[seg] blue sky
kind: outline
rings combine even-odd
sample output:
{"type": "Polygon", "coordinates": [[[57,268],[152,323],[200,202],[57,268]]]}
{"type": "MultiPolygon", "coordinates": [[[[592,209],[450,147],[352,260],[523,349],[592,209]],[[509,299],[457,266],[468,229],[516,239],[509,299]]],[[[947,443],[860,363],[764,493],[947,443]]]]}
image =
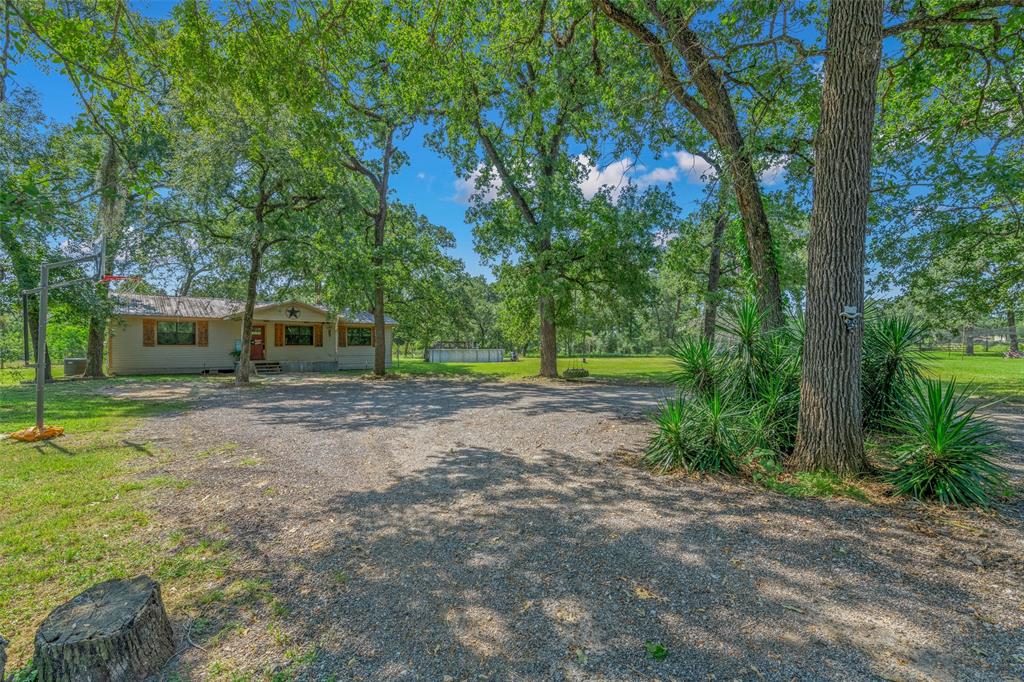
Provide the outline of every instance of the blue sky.
{"type": "MultiPolygon", "coordinates": [[[[445,226],[456,236],[456,246],[450,254],[463,260],[469,273],[491,277],[490,268],[482,263],[473,249],[472,227],[466,223],[465,214],[473,187],[473,178],[458,178],[451,163],[424,145],[423,138],[428,129],[422,126],[413,129],[410,135],[399,143],[410,161],[393,176],[394,197],[405,203],[411,203],[434,223],[445,226]]],[[[602,158],[594,160],[590,175],[581,186],[585,194],[590,195],[603,185],[618,187],[627,182],[671,188],[684,214],[694,210],[701,200],[706,163],[683,152],[668,152],[658,159],[648,151],[635,158],[602,158]]],[[[80,107],[71,85],[59,72],[45,73],[28,59],[14,65],[13,83],[17,86],[32,88],[39,94],[44,111],[51,118],[59,122],[67,122],[80,112],[80,107]]],[[[173,2],[132,2],[134,8],[151,17],[168,16],[173,2]]],[[[763,178],[768,185],[781,180],[781,176],[773,178],[769,175],[763,178]]]]}

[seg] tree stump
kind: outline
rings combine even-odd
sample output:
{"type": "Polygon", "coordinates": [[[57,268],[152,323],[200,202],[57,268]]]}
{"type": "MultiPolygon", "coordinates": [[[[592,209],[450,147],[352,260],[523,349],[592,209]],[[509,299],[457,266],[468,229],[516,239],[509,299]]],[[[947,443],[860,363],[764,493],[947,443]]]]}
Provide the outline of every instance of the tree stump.
{"type": "Polygon", "coordinates": [[[36,633],[34,661],[39,682],[134,682],[158,671],[175,652],[173,632],[162,602],[159,585],[147,576],[140,576],[129,580],[112,580],[97,584],[51,612],[36,633]]]}

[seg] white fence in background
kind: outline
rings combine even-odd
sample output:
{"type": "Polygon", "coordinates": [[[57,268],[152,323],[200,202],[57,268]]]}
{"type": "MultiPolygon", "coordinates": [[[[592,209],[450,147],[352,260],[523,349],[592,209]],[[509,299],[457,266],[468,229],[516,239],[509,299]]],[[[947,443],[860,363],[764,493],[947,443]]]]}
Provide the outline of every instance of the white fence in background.
{"type": "Polygon", "coordinates": [[[504,361],[504,349],[444,349],[432,348],[427,350],[427,360],[430,362],[463,362],[467,363],[478,362],[500,362],[504,361]]]}

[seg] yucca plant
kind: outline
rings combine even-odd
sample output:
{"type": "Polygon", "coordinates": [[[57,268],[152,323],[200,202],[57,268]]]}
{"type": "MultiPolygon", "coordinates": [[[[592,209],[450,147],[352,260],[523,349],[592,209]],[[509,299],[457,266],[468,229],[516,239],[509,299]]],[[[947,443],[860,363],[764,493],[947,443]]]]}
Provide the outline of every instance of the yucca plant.
{"type": "Polygon", "coordinates": [[[662,473],[675,468],[684,467],[694,444],[690,430],[690,417],[686,400],[681,398],[666,400],[655,417],[657,428],[646,449],[643,459],[648,465],[662,473]]]}
{"type": "Polygon", "coordinates": [[[791,358],[772,373],[759,374],[755,388],[756,397],[751,406],[748,417],[748,447],[764,450],[769,450],[777,454],[792,452],[795,441],[799,406],[799,365],[791,358]]]}
{"type": "Polygon", "coordinates": [[[645,452],[644,459],[648,465],[662,472],[676,468],[713,473],[722,471],[733,474],[738,471],[737,461],[743,451],[737,435],[742,431],[742,412],[731,407],[728,398],[717,390],[710,394],[666,401],[656,418],[657,429],[645,452]]]}
{"type": "Polygon", "coordinates": [[[795,314],[787,319],[780,332],[785,340],[795,351],[798,356],[802,356],[802,350],[804,339],[806,332],[806,321],[802,309],[798,308],[795,314]]]}
{"type": "Polygon", "coordinates": [[[865,325],[862,368],[863,418],[866,426],[873,428],[884,427],[903,398],[921,376],[923,355],[918,346],[927,332],[927,327],[910,315],[872,316],[865,325]]]}
{"type": "Polygon", "coordinates": [[[967,406],[967,389],[958,389],[955,380],[945,385],[940,381],[919,379],[913,382],[900,402],[898,411],[887,423],[897,434],[899,441],[893,452],[893,470],[886,476],[899,494],[926,500],[936,500],[945,505],[970,506],[988,506],[1007,489],[1007,476],[996,459],[992,442],[993,428],[988,422],[975,416],[975,409],[967,406]]]}
{"type": "Polygon", "coordinates": [[[759,310],[756,299],[752,295],[748,295],[736,304],[728,308],[718,328],[735,339],[733,352],[736,377],[741,383],[740,388],[749,395],[752,391],[754,385],[758,352],[762,337],[763,312],[759,310]]]}
{"type": "Polygon", "coordinates": [[[686,336],[672,347],[671,353],[678,368],[671,374],[671,378],[681,391],[688,392],[694,395],[709,395],[718,390],[724,390],[728,382],[729,376],[728,357],[710,340],[702,336],[686,336]]]}
{"type": "Polygon", "coordinates": [[[792,450],[795,435],[798,410],[800,363],[799,339],[790,333],[761,330],[764,317],[753,297],[748,296],[727,311],[719,328],[729,336],[728,345],[717,345],[703,337],[693,336],[685,338],[672,349],[677,366],[672,378],[679,388],[681,398],[666,404],[657,418],[658,431],[651,441],[646,454],[647,462],[658,469],[683,468],[694,470],[737,472],[739,463],[754,450],[770,452],[773,459],[792,450]]]}
{"type": "Polygon", "coordinates": [[[753,396],[757,394],[757,384],[764,376],[778,376],[794,388],[798,388],[800,379],[800,348],[788,334],[780,330],[763,334],[756,345],[753,362],[754,372],[753,396]]]}

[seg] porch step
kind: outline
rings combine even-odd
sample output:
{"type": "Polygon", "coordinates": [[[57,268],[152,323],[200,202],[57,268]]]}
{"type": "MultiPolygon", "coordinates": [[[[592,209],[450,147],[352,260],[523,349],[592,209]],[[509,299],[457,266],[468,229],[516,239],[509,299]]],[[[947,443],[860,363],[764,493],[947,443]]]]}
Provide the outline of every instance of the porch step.
{"type": "Polygon", "coordinates": [[[278,374],[282,372],[282,370],[279,362],[257,361],[253,363],[256,370],[260,374],[278,374]]]}

